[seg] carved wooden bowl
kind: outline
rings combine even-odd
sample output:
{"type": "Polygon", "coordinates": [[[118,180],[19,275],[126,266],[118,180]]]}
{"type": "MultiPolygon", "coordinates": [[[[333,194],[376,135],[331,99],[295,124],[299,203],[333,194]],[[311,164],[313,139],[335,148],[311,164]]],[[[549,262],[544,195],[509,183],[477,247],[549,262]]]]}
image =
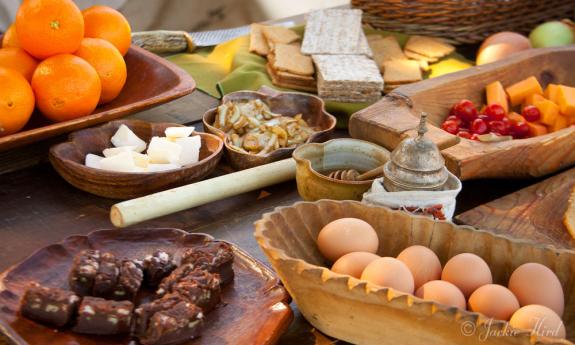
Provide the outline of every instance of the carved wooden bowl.
{"type": "Polygon", "coordinates": [[[78,131],[71,134],[68,142],[55,145],[50,150],[49,158],[54,168],[67,182],[80,189],[96,195],[116,199],[129,199],[172,188],[200,180],[209,175],[215,168],[221,157],[223,150],[223,141],[218,137],[211,134],[195,132],[194,135],[201,135],[202,145],[198,162],[170,171],[147,173],[127,173],[107,171],[88,167],[84,165],[85,156],[89,153],[101,155],[103,149],[111,147],[110,139],[123,123],[148,144],[152,136],[163,136],[166,128],[182,125],[166,123],[150,123],[138,120],[121,120],[111,122],[102,126],[78,131]]]}
{"type": "MultiPolygon", "coordinates": [[[[272,112],[278,113],[287,116],[294,116],[301,113],[303,118],[311,127],[315,127],[317,131],[307,139],[306,143],[315,142],[321,142],[327,140],[330,136],[334,129],[336,124],[336,118],[332,115],[326,112],[324,102],[319,97],[302,93],[290,92],[277,92],[273,94],[251,91],[241,91],[228,94],[223,97],[222,104],[231,101],[242,101],[260,99],[270,107],[272,112]]],[[[258,155],[241,152],[234,148],[228,141],[224,132],[218,129],[213,126],[217,111],[217,107],[206,112],[203,117],[204,128],[209,132],[217,135],[224,140],[224,144],[226,149],[226,156],[230,164],[236,169],[241,170],[269,163],[290,157],[295,148],[282,148],[275,150],[263,155],[258,155]]]]}
{"type": "Polygon", "coordinates": [[[443,221],[435,221],[428,218],[386,208],[369,206],[353,201],[320,200],[316,202],[300,202],[288,207],[280,207],[265,215],[255,224],[255,237],[303,315],[314,327],[331,336],[356,344],[392,345],[399,344],[440,344],[444,345],[479,344],[517,345],[540,344],[572,344],[575,339],[575,252],[531,243],[443,221]],[[567,340],[531,335],[530,331],[512,329],[506,321],[493,320],[481,314],[462,310],[423,299],[328,270],[330,265],[318,250],[316,243],[319,231],[329,222],[344,217],[362,218],[373,226],[379,237],[378,255],[395,257],[406,247],[417,244],[427,246],[435,252],[443,265],[453,256],[465,252],[477,254],[485,260],[492,271],[494,283],[505,285],[514,269],[527,262],[541,263],[556,273],[562,285],[566,303],[563,319],[567,332],[567,340]]]}

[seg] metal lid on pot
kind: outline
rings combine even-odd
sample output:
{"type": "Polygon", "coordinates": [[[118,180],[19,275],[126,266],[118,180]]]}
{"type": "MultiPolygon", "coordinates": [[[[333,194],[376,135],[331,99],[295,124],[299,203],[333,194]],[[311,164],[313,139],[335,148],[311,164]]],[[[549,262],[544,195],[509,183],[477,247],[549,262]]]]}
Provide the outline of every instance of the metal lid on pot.
{"type": "Polygon", "coordinates": [[[422,113],[418,130],[418,135],[414,138],[408,138],[404,140],[395,148],[391,154],[390,160],[384,165],[384,185],[387,191],[423,190],[440,190],[448,179],[448,173],[446,168],[444,159],[436,144],[424,136],[427,131],[426,122],[427,114],[422,113]]]}

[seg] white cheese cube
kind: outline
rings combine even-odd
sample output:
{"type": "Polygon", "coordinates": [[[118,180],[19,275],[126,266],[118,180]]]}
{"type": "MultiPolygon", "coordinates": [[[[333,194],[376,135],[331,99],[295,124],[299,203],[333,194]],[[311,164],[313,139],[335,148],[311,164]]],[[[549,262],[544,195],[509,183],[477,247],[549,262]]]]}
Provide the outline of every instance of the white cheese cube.
{"type": "Polygon", "coordinates": [[[176,139],[176,144],[181,145],[182,151],[180,157],[179,162],[182,166],[195,163],[199,161],[199,156],[201,145],[201,137],[198,135],[195,136],[176,139]]]}
{"type": "Polygon", "coordinates": [[[170,127],[165,130],[165,136],[170,139],[179,138],[189,137],[193,132],[195,128],[193,127],[170,127]]]}
{"type": "Polygon", "coordinates": [[[135,152],[131,152],[134,163],[137,167],[143,168],[147,168],[150,160],[148,155],[135,152]]]}
{"type": "Polygon", "coordinates": [[[126,151],[113,156],[104,158],[100,162],[100,167],[105,170],[119,172],[139,172],[142,168],[137,167],[132,156],[132,152],[126,151]]]}
{"type": "Polygon", "coordinates": [[[137,148],[133,151],[139,152],[143,152],[146,148],[146,142],[141,139],[125,125],[121,125],[117,131],[111,139],[112,144],[116,147],[129,146],[134,146],[137,148]]]}
{"type": "Polygon", "coordinates": [[[179,162],[182,150],[181,146],[175,143],[170,141],[166,138],[160,137],[153,137],[148,147],[147,153],[150,159],[150,163],[159,164],[165,164],[169,163],[176,164],[179,162]]]}
{"type": "Polygon", "coordinates": [[[105,158],[98,155],[92,154],[87,154],[85,158],[85,165],[88,167],[93,168],[100,169],[100,161],[105,158]]]}
{"type": "Polygon", "coordinates": [[[104,149],[103,152],[104,157],[110,157],[119,154],[123,152],[135,152],[136,148],[136,146],[123,146],[121,147],[117,147],[104,149]]]}
{"type": "Polygon", "coordinates": [[[159,172],[177,169],[181,168],[180,167],[180,166],[176,164],[155,164],[151,163],[153,164],[149,164],[147,168],[147,172],[159,172]]]}

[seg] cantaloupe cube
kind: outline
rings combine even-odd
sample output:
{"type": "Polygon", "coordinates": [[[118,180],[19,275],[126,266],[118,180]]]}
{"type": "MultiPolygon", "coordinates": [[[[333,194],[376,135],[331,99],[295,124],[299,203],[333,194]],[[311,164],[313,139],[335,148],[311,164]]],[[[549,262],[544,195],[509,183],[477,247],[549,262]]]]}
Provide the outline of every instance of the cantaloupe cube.
{"type": "Polygon", "coordinates": [[[544,124],[549,126],[553,126],[556,120],[559,115],[559,106],[552,102],[548,100],[543,100],[545,101],[540,101],[533,104],[537,107],[541,114],[540,122],[544,124]]]}
{"type": "Polygon", "coordinates": [[[548,133],[548,130],[546,126],[538,123],[526,122],[529,128],[530,133],[530,137],[538,136],[543,135],[548,133]]]}
{"type": "Polygon", "coordinates": [[[491,83],[486,86],[486,94],[487,104],[497,104],[501,105],[504,109],[507,114],[509,110],[508,100],[507,99],[507,95],[502,85],[499,81],[494,81],[496,82],[491,83]]]}
{"type": "Polygon", "coordinates": [[[561,113],[565,114],[566,116],[573,117],[575,116],[575,87],[570,87],[559,84],[557,94],[557,104],[559,105],[561,113]]]}
{"type": "Polygon", "coordinates": [[[569,121],[567,117],[560,115],[558,116],[557,116],[554,124],[550,127],[550,131],[554,132],[565,128],[569,126],[569,121]]]}
{"type": "Polygon", "coordinates": [[[505,90],[508,96],[512,106],[518,105],[522,103],[529,95],[536,94],[543,95],[543,91],[540,84],[534,76],[532,76],[506,88],[505,90]]]}
{"type": "Polygon", "coordinates": [[[551,101],[555,103],[557,103],[557,99],[558,85],[556,84],[548,84],[544,92],[544,97],[551,101]]]}
{"type": "Polygon", "coordinates": [[[533,105],[537,102],[539,101],[546,100],[546,98],[541,95],[537,94],[533,94],[529,96],[528,96],[523,103],[523,107],[531,105],[533,105]]]}
{"type": "Polygon", "coordinates": [[[512,121],[519,122],[527,122],[523,116],[515,112],[510,112],[508,115],[508,119],[512,121]]]}

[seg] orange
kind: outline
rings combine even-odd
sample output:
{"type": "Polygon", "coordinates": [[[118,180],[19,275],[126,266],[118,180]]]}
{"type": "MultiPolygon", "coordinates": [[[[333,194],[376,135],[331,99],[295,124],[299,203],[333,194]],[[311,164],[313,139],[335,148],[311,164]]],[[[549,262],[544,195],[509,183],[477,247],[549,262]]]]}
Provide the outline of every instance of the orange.
{"type": "Polygon", "coordinates": [[[93,6],[82,11],[84,17],[85,27],[85,37],[105,39],[114,45],[120,52],[124,56],[127,52],[131,43],[131,30],[130,25],[126,18],[119,12],[112,8],[105,6],[93,6]]]}
{"type": "Polygon", "coordinates": [[[54,55],[66,53],[72,53],[77,50],[84,35],[84,22],[82,14],[72,0],[26,0],[20,7],[17,13],[15,24],[18,40],[22,48],[35,57],[39,59],[44,59],[54,55]]]}
{"type": "Polygon", "coordinates": [[[11,24],[8,28],[6,32],[4,34],[2,42],[2,48],[15,47],[20,47],[17,36],[16,31],[15,24],[11,24]]]}
{"type": "Polygon", "coordinates": [[[127,70],[125,62],[122,56],[116,48],[109,42],[105,40],[97,38],[84,38],[79,49],[74,55],[81,57],[94,67],[100,78],[102,89],[99,103],[102,104],[110,102],[119,95],[126,81],[127,75],[127,70]]]}
{"type": "Polygon", "coordinates": [[[22,49],[18,48],[10,47],[12,48],[4,48],[0,49],[0,67],[16,70],[20,73],[30,82],[35,69],[38,63],[37,61],[22,49]]]}
{"type": "Polygon", "coordinates": [[[4,68],[0,68],[0,137],[15,133],[22,129],[28,121],[33,112],[35,103],[34,94],[30,85],[22,75],[16,71],[4,68]]]}
{"type": "Polygon", "coordinates": [[[69,120],[88,115],[93,112],[99,101],[101,90],[101,84],[96,70],[87,62],[81,58],[70,54],[62,54],[48,58],[40,63],[34,73],[31,84],[36,97],[37,106],[44,116],[56,122],[69,120]]]}

